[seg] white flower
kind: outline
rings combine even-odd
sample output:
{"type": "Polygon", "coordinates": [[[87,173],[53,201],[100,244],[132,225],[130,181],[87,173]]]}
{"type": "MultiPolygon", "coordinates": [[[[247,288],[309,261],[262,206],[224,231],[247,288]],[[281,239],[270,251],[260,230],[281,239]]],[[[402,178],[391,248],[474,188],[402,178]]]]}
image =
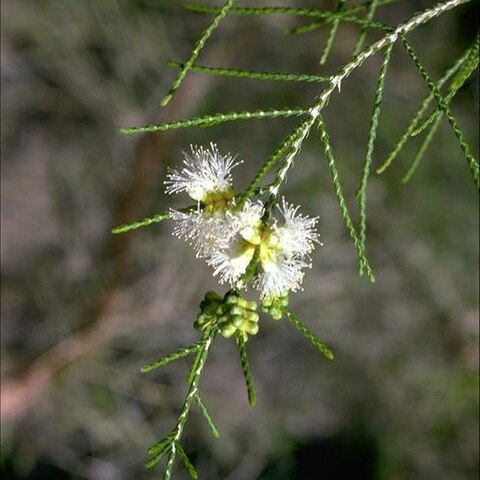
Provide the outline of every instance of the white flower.
{"type": "Polygon", "coordinates": [[[289,291],[296,291],[300,289],[303,279],[304,273],[301,268],[311,266],[298,258],[281,258],[276,261],[262,262],[262,271],[255,280],[255,286],[260,292],[262,298],[269,296],[280,297],[284,295],[289,291]]]}
{"type": "Polygon", "coordinates": [[[263,297],[271,295],[278,297],[284,295],[289,291],[295,291],[300,290],[304,274],[302,269],[312,267],[308,257],[319,241],[319,236],[315,229],[318,218],[311,218],[297,212],[299,208],[287,203],[283,197],[282,204],[278,208],[284,219],[281,225],[276,222],[264,234],[260,252],[260,259],[262,271],[256,280],[256,285],[263,297]]]}
{"type": "Polygon", "coordinates": [[[228,224],[225,220],[225,214],[213,215],[208,215],[199,208],[186,212],[170,209],[171,217],[175,222],[173,234],[178,237],[187,241],[191,244],[196,253],[197,258],[206,257],[224,247],[229,236],[228,224]]]}
{"type": "Polygon", "coordinates": [[[254,285],[260,292],[261,297],[272,296],[279,297],[286,294],[290,291],[296,291],[301,288],[304,274],[303,269],[311,266],[309,256],[318,241],[318,235],[315,229],[317,220],[298,213],[298,208],[288,204],[284,199],[279,209],[285,219],[280,226],[276,220],[272,225],[266,225],[263,221],[264,209],[261,203],[246,203],[240,212],[234,214],[227,212],[226,219],[229,230],[233,232],[223,245],[209,256],[207,262],[215,268],[214,275],[219,275],[221,282],[227,282],[234,285],[245,272],[254,255],[255,248],[259,248],[259,263],[261,267],[254,280],[254,285]]]}
{"type": "Polygon", "coordinates": [[[187,240],[193,247],[198,257],[205,257],[227,245],[230,231],[227,210],[233,203],[234,193],[231,175],[231,170],[238,164],[230,154],[224,155],[220,154],[215,144],[211,143],[209,148],[191,146],[191,154],[184,154],[184,167],[180,170],[173,169],[168,172],[166,182],[166,193],[171,193],[187,192],[191,198],[197,201],[197,208],[189,211],[171,210],[172,218],[175,222],[174,233],[177,237],[187,240]]]}
{"type": "Polygon", "coordinates": [[[295,232],[291,231],[285,227],[278,227],[275,223],[273,227],[269,227],[265,230],[260,248],[260,253],[259,257],[262,269],[255,281],[255,286],[260,292],[262,298],[269,296],[279,297],[285,295],[290,291],[295,291],[300,290],[304,275],[302,269],[311,265],[305,261],[305,255],[295,248],[291,241],[296,235],[301,236],[301,232],[295,232]]]}
{"type": "Polygon", "coordinates": [[[261,202],[256,202],[254,203],[247,201],[238,213],[228,213],[229,219],[232,225],[234,231],[233,235],[238,235],[245,240],[257,246],[260,242],[261,238],[262,218],[264,213],[264,208],[261,202]]]}
{"type": "Polygon", "coordinates": [[[304,256],[310,254],[314,249],[316,243],[319,243],[319,236],[315,229],[318,218],[313,218],[297,213],[299,208],[287,203],[282,197],[282,205],[277,207],[284,217],[284,224],[281,226],[274,226],[274,229],[279,239],[280,247],[285,256],[304,256]]]}
{"type": "Polygon", "coordinates": [[[240,279],[245,272],[253,257],[256,246],[238,237],[233,238],[228,247],[219,250],[211,255],[207,261],[214,269],[214,276],[219,275],[220,279],[220,283],[228,283],[232,285],[240,279]]]}
{"type": "Polygon", "coordinates": [[[204,203],[208,201],[210,196],[216,194],[229,200],[233,197],[233,191],[231,174],[231,170],[241,162],[237,162],[230,154],[221,155],[218,150],[216,144],[210,143],[210,149],[190,145],[191,153],[184,153],[183,168],[180,170],[173,169],[168,172],[166,181],[164,182],[166,186],[166,193],[173,194],[171,193],[187,192],[193,200],[204,203]]]}
{"type": "Polygon", "coordinates": [[[218,244],[218,251],[212,253],[207,261],[208,264],[214,267],[214,275],[219,275],[221,283],[227,282],[233,285],[244,274],[249,264],[253,257],[256,246],[260,244],[261,238],[262,217],[264,212],[262,203],[252,203],[247,201],[239,212],[234,213],[230,212],[226,212],[225,222],[228,232],[225,232],[223,242],[218,244]]]}

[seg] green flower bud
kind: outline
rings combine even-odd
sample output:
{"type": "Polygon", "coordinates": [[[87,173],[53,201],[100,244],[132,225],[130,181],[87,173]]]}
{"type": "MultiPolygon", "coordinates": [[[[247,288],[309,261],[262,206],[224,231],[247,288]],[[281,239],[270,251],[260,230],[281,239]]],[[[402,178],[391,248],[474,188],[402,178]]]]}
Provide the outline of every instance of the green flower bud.
{"type": "Polygon", "coordinates": [[[237,330],[237,328],[232,324],[228,324],[228,323],[220,327],[220,331],[222,335],[226,338],[228,338],[232,336],[237,330]]]}
{"type": "Polygon", "coordinates": [[[281,319],[283,314],[281,309],[278,307],[274,307],[270,309],[268,313],[269,313],[272,318],[276,320],[280,320],[281,319]]]}
{"type": "Polygon", "coordinates": [[[244,298],[239,298],[238,301],[238,305],[243,308],[249,310],[257,310],[257,303],[254,301],[250,301],[244,298]]]}
{"type": "Polygon", "coordinates": [[[245,310],[239,306],[237,305],[236,305],[230,308],[230,314],[232,315],[239,316],[243,316],[245,312],[245,310]]]}
{"type": "Polygon", "coordinates": [[[200,304],[200,309],[203,310],[209,305],[213,303],[218,303],[218,301],[222,299],[221,298],[217,293],[213,291],[210,291],[205,294],[204,298],[200,304]]]}
{"type": "Polygon", "coordinates": [[[229,305],[237,304],[239,300],[239,298],[238,296],[234,294],[231,294],[226,297],[225,302],[228,306],[229,305]]]}
{"type": "Polygon", "coordinates": [[[212,303],[207,305],[202,309],[202,313],[212,316],[216,314],[217,305],[216,303],[212,303]]]}
{"type": "Polygon", "coordinates": [[[269,297],[264,297],[261,302],[262,309],[266,309],[271,306],[272,306],[274,299],[272,296],[267,296],[269,297]]]}
{"type": "Polygon", "coordinates": [[[197,317],[196,321],[194,323],[194,328],[195,328],[202,331],[208,327],[215,321],[215,317],[204,313],[200,313],[197,317]]]}
{"type": "Polygon", "coordinates": [[[212,301],[218,301],[222,298],[214,291],[208,291],[205,295],[205,300],[212,301]]]}
{"type": "Polygon", "coordinates": [[[282,307],[287,307],[289,303],[289,301],[288,296],[282,296],[284,297],[279,297],[279,302],[282,307]]]}
{"type": "Polygon", "coordinates": [[[221,316],[225,314],[228,310],[228,309],[225,305],[221,304],[217,305],[216,306],[215,311],[216,315],[221,316]]]}
{"type": "Polygon", "coordinates": [[[245,321],[244,317],[240,315],[232,315],[232,319],[231,322],[236,328],[241,329],[243,328],[243,325],[245,321]]]}
{"type": "Polygon", "coordinates": [[[259,326],[258,323],[252,321],[248,321],[243,323],[243,330],[252,335],[253,335],[257,334],[259,330],[259,326]]]}
{"type": "Polygon", "coordinates": [[[218,319],[219,324],[226,324],[230,323],[230,316],[226,314],[221,316],[218,319]]]}
{"type": "Polygon", "coordinates": [[[259,320],[259,315],[255,312],[248,311],[244,313],[244,317],[247,321],[251,321],[257,323],[259,320]]]}

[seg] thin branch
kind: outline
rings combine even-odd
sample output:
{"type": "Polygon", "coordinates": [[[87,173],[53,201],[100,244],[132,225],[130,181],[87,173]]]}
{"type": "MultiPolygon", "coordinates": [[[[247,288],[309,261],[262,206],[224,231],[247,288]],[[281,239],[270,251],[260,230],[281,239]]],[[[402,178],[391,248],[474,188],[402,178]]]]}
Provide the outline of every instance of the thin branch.
{"type": "Polygon", "coordinates": [[[218,26],[220,22],[227,14],[233,5],[235,0],[227,0],[223,6],[220,9],[213,20],[207,28],[202,34],[200,38],[194,46],[187,61],[185,63],[183,68],[179,71],[177,76],[171,85],[167,93],[162,100],[160,104],[162,106],[166,106],[180,86],[184,79],[190,68],[195,62],[209,37],[218,26]]]}
{"type": "Polygon", "coordinates": [[[196,470],[191,462],[188,457],[180,443],[178,441],[177,445],[178,455],[182,461],[185,467],[185,468],[189,474],[193,479],[197,479],[198,478],[198,474],[196,470]]]}
{"type": "Polygon", "coordinates": [[[283,309],[284,313],[292,324],[319,350],[327,359],[332,360],[334,359],[334,355],[332,351],[324,344],[319,341],[316,337],[293,313],[286,309],[283,309]]]}
{"type": "Polygon", "coordinates": [[[148,451],[146,452],[150,455],[155,455],[164,450],[165,447],[169,447],[174,434],[174,430],[172,430],[165,438],[149,447],[148,451]]]}
{"type": "Polygon", "coordinates": [[[215,423],[206,406],[201,397],[199,392],[197,391],[195,398],[197,404],[201,413],[205,419],[209,428],[212,433],[214,437],[218,438],[220,435],[218,428],[217,428],[215,423]]]}
{"type": "MultiPolygon", "coordinates": [[[[281,6],[267,6],[263,7],[232,7],[229,12],[230,14],[245,15],[251,15],[255,16],[260,15],[269,15],[273,14],[290,15],[313,17],[321,17],[325,14],[330,14],[333,12],[323,9],[281,6]]],[[[212,6],[189,2],[183,5],[186,9],[200,13],[218,13],[221,8],[212,6]]],[[[351,7],[344,12],[350,14],[355,13],[364,9],[371,5],[372,1],[367,1],[351,7]]],[[[380,0],[380,4],[383,5],[399,0],[380,0]]]]}
{"type": "MultiPolygon", "coordinates": [[[[479,62],[479,37],[478,33],[473,47],[465,61],[453,79],[448,92],[445,98],[445,103],[449,105],[458,91],[471,76],[476,72],[479,62]]],[[[437,108],[421,125],[412,132],[411,136],[417,136],[423,131],[434,121],[436,117],[440,115],[441,111],[437,108]]]]}
{"type": "MultiPolygon", "coordinates": [[[[329,80],[330,76],[325,76],[313,74],[303,74],[283,72],[263,71],[246,70],[207,66],[195,64],[191,66],[191,70],[211,74],[224,76],[262,80],[284,81],[305,82],[324,82],[329,80]]],[[[184,64],[176,61],[167,61],[167,66],[175,68],[183,68],[184,64]]]]}
{"type": "Polygon", "coordinates": [[[437,103],[438,107],[444,114],[451,126],[458,141],[462,151],[464,154],[471,172],[474,183],[478,190],[480,187],[480,170],[479,165],[473,155],[461,129],[440,92],[418,57],[403,35],[402,36],[402,42],[408,54],[414,63],[434,97],[437,103]]]}
{"type": "Polygon", "coordinates": [[[245,379],[247,390],[248,401],[251,406],[255,406],[255,396],[253,384],[253,380],[250,369],[243,335],[240,333],[236,335],[236,340],[240,354],[240,358],[242,369],[243,374],[245,379]]]}
{"type": "Polygon", "coordinates": [[[448,1],[434,6],[421,12],[400,25],[391,32],[356,55],[334,75],[316,99],[315,103],[309,111],[309,117],[297,127],[287,139],[292,141],[287,148],[281,147],[263,164],[246,191],[251,193],[274,164],[281,156],[277,152],[283,153],[288,152],[278,173],[278,179],[270,189],[272,195],[277,196],[281,185],[285,179],[288,171],[292,164],[311,128],[327,103],[331,95],[336,88],[340,89],[342,81],[369,58],[391,44],[396,42],[399,36],[410,31],[453,8],[471,0],[448,0],[448,1]]]}
{"type": "MultiPolygon", "coordinates": [[[[289,151],[291,151],[297,139],[304,131],[308,122],[310,122],[309,118],[297,126],[297,127],[293,132],[286,137],[277,149],[262,165],[246,189],[242,193],[237,200],[237,204],[236,209],[239,210],[243,205],[247,199],[251,197],[258,188],[261,181],[264,177],[282,157],[286,156],[289,151]]],[[[272,192],[276,187],[277,183],[281,181],[280,177],[277,177],[276,181],[269,187],[272,192]]]]}
{"type": "MultiPolygon", "coordinates": [[[[384,59],[381,66],[378,78],[376,90],[373,110],[371,118],[367,144],[367,148],[362,175],[361,182],[357,194],[359,202],[360,225],[359,240],[363,251],[365,251],[366,225],[366,192],[368,179],[373,156],[374,144],[377,132],[381,105],[387,69],[390,61],[393,44],[391,44],[385,49],[384,59]]],[[[358,270],[361,276],[364,272],[361,263],[358,270]]]]}
{"type": "Polygon", "coordinates": [[[372,283],[375,283],[375,277],[366,257],[365,252],[352,221],[342,190],[339,174],[337,169],[332,150],[326,129],[323,119],[320,115],[317,120],[321,141],[323,145],[335,192],[345,224],[358,256],[361,270],[365,272],[372,283]]]}
{"type": "Polygon", "coordinates": [[[439,114],[435,119],[416,154],[407,171],[401,180],[401,183],[404,184],[408,183],[416,170],[419,164],[432,140],[440,124],[442,118],[439,114]]]}
{"type": "Polygon", "coordinates": [[[149,132],[164,131],[175,129],[193,127],[197,126],[204,127],[211,127],[224,122],[242,120],[299,116],[304,115],[308,113],[308,109],[304,108],[298,108],[294,109],[280,109],[234,112],[220,113],[198,117],[173,121],[160,124],[156,124],[140,126],[126,127],[120,129],[121,133],[126,134],[133,134],[149,132]]]}
{"type": "Polygon", "coordinates": [[[192,401],[196,398],[198,391],[198,386],[201,375],[203,371],[210,347],[217,332],[217,328],[213,327],[208,331],[208,335],[204,344],[197,352],[194,362],[196,366],[191,378],[190,386],[177,422],[177,424],[173,431],[171,446],[167,461],[166,468],[163,480],[170,480],[171,478],[174,463],[177,453],[181,456],[178,446],[189,414],[192,401]]]}
{"type": "MultiPolygon", "coordinates": [[[[362,29],[356,44],[353,55],[355,55],[359,53],[363,45],[367,32],[367,26],[364,26],[362,29]]],[[[371,4],[369,5],[368,10],[366,17],[366,20],[371,21],[373,20],[374,15],[377,8],[380,4],[380,0],[372,0],[371,4]]]]}
{"type": "MultiPolygon", "coordinates": [[[[425,128],[430,128],[418,151],[401,181],[404,184],[408,183],[412,177],[439,127],[442,118],[440,110],[436,109],[421,126],[414,130],[410,135],[415,136],[422,132],[425,128]]],[[[456,74],[451,83],[450,88],[445,98],[445,102],[449,104],[457,92],[468,78],[469,78],[476,69],[478,65],[479,41],[478,33],[473,46],[468,50],[468,54],[462,64],[459,70],[456,74]]],[[[433,99],[433,92],[431,96],[433,99]]]]}
{"type": "Polygon", "coordinates": [[[135,230],[142,227],[152,225],[150,224],[158,223],[171,218],[171,212],[163,212],[150,217],[148,217],[142,220],[124,224],[116,226],[117,227],[112,228],[111,233],[114,234],[120,234],[135,230]]]}
{"type": "MultiPolygon", "coordinates": [[[[413,133],[420,120],[434,98],[433,94],[430,92],[423,100],[419,108],[408,124],[404,132],[394,146],[380,167],[377,168],[376,173],[379,174],[383,173],[392,163],[413,133]]],[[[469,47],[444,74],[438,82],[436,87],[439,89],[456,73],[469,55],[472,47],[469,47]]]]}
{"type": "Polygon", "coordinates": [[[202,345],[202,340],[196,343],[188,346],[183,347],[172,353],[158,359],[150,363],[143,366],[140,370],[141,372],[146,373],[165,365],[173,361],[186,356],[197,351],[202,345]]]}
{"type": "Polygon", "coordinates": [[[332,27],[327,42],[333,42],[331,35],[334,26],[338,25],[334,28],[335,32],[340,22],[349,23],[361,26],[365,29],[372,29],[386,32],[393,31],[393,27],[381,22],[374,21],[339,11],[332,12],[328,11],[325,11],[318,15],[321,21],[317,21],[290,28],[285,32],[289,34],[297,34],[309,32],[315,30],[326,23],[332,23],[332,27]]]}
{"type": "MultiPolygon", "coordinates": [[[[320,59],[320,63],[321,65],[325,64],[328,58],[330,50],[332,48],[340,20],[340,17],[334,19],[330,28],[324,50],[320,59]]],[[[338,1],[335,13],[341,13],[343,9],[345,4],[345,0],[338,0],[338,1]]]]}

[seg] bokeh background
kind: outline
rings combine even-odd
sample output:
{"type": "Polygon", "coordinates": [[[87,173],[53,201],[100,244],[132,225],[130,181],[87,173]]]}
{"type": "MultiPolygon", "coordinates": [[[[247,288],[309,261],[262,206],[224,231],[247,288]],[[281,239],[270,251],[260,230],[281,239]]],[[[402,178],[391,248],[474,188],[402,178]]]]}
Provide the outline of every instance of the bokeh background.
{"type": "MultiPolygon", "coordinates": [[[[189,247],[171,236],[168,222],[115,238],[109,232],[112,225],[146,217],[174,205],[185,205],[187,198],[166,198],[162,183],[168,166],[178,165],[188,144],[214,142],[245,161],[235,176],[239,190],[297,121],[285,119],[230,123],[214,127],[126,137],[119,134],[120,127],[222,111],[309,105],[319,85],[262,82],[190,74],[168,108],[158,106],[175,73],[164,65],[167,59],[184,60],[210,17],[182,10],[180,2],[161,0],[62,0],[25,1],[3,0],[2,7],[2,437],[1,462],[2,478],[120,480],[161,478],[162,467],[147,472],[143,467],[145,448],[170,430],[183,400],[188,362],[181,360],[147,376],[139,373],[139,366],[198,338],[191,325],[206,289],[223,291],[202,261],[196,260],[189,247]]],[[[223,436],[213,440],[200,414],[192,412],[183,442],[203,479],[244,480],[389,479],[468,480],[478,475],[478,200],[467,166],[449,126],[444,122],[411,183],[405,186],[399,182],[419,144],[412,141],[386,175],[371,177],[368,193],[368,251],[378,279],[374,286],[357,276],[355,254],[344,227],[317,136],[311,133],[284,190],[286,197],[320,219],[319,227],[324,245],[315,252],[313,269],[306,275],[305,290],[291,297],[292,309],[337,354],[334,362],[325,361],[287,322],[261,319],[261,332],[248,343],[258,400],[253,410],[248,405],[237,353],[231,340],[217,340],[200,387],[223,436]]],[[[328,29],[297,36],[284,35],[284,30],[309,19],[280,16],[251,18],[231,16],[222,23],[201,55],[200,63],[263,70],[331,72],[349,57],[359,29],[351,25],[341,26],[330,60],[323,68],[317,64],[328,29]]],[[[325,113],[349,204],[356,213],[354,194],[359,181],[380,57],[375,57],[348,79],[334,95],[325,113]]],[[[428,90],[399,45],[389,69],[374,162],[379,165],[428,90]]],[[[409,37],[435,79],[474,39],[478,9],[474,1],[422,27],[409,37]]],[[[474,151],[478,152],[478,72],[457,95],[453,109],[474,151]]],[[[380,8],[376,18],[395,25],[432,2],[404,1],[380,8]]],[[[296,5],[334,7],[333,2],[297,2],[296,5]]],[[[295,2],[265,0],[264,4],[288,5],[295,2]]],[[[174,478],[188,478],[180,466],[174,478]]]]}

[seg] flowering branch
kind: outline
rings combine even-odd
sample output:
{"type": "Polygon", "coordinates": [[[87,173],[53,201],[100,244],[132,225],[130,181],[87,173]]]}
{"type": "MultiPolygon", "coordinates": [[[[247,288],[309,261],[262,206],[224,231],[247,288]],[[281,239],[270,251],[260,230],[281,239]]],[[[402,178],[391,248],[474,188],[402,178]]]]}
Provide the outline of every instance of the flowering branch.
{"type": "MultiPolygon", "coordinates": [[[[160,461],[164,456],[168,454],[166,468],[163,480],[170,480],[172,474],[174,462],[178,453],[188,470],[192,472],[193,467],[189,468],[190,463],[180,444],[180,440],[189,414],[192,402],[195,398],[198,404],[199,397],[198,392],[198,386],[201,374],[205,365],[209,350],[214,338],[217,333],[217,327],[214,325],[205,332],[202,338],[201,345],[196,349],[197,351],[193,364],[195,367],[192,372],[191,378],[189,382],[189,389],[175,427],[164,439],[149,448],[148,453],[153,456],[145,463],[146,468],[150,468],[160,461]]],[[[211,418],[205,408],[201,408],[204,414],[207,412],[207,417],[211,418]]],[[[209,422],[210,427],[214,426],[213,421],[209,422]]],[[[203,402],[199,402],[204,407],[203,402]]],[[[215,432],[217,427],[214,427],[215,432]]]]}
{"type": "MultiPolygon", "coordinates": [[[[193,359],[187,377],[189,388],[175,427],[159,442],[149,448],[148,468],[167,456],[164,480],[171,479],[175,459],[179,457],[192,477],[197,479],[197,474],[180,443],[192,404],[196,403],[213,435],[218,436],[219,432],[199,393],[199,382],[212,344],[217,335],[234,339],[238,348],[249,404],[255,405],[255,394],[246,345],[250,337],[258,333],[261,312],[278,321],[284,317],[329,360],[334,360],[333,352],[314,335],[288,308],[290,293],[301,289],[306,270],[311,267],[311,256],[321,240],[317,231],[318,219],[306,216],[279,195],[305,139],[315,125],[318,129],[334,191],[345,226],[358,256],[359,273],[375,283],[375,276],[366,255],[367,193],[386,77],[394,45],[400,40],[430,91],[383,165],[377,169],[378,174],[388,167],[409,138],[428,128],[429,132],[419,152],[420,157],[432,137],[443,113],[451,125],[469,164],[475,184],[479,183],[478,166],[449,107],[457,91],[478,66],[478,39],[444,75],[438,82],[434,82],[405,37],[407,33],[469,0],[448,0],[425,10],[394,28],[373,20],[376,8],[395,0],[372,0],[346,9],[345,0],[339,0],[335,12],[293,7],[233,7],[233,0],[227,0],[221,8],[187,4],[188,9],[216,15],[196,43],[186,62],[167,62],[180,71],[161,103],[165,105],[179,88],[188,71],[259,80],[326,83],[308,107],[226,112],[149,125],[127,127],[120,130],[126,134],[161,131],[189,127],[211,127],[227,121],[294,117],[304,117],[259,168],[246,188],[237,194],[231,173],[241,162],[231,155],[221,153],[214,142],[205,148],[193,146],[185,153],[182,167],[168,170],[165,182],[167,194],[187,194],[194,205],[166,211],[139,221],[115,227],[111,233],[122,233],[169,219],[173,224],[173,234],[191,245],[197,257],[203,259],[221,283],[229,285],[226,293],[206,292],[193,326],[202,334],[196,343],[181,348],[142,367],[141,372],[149,372],[172,361],[193,354],[193,359]],[[313,30],[323,23],[330,23],[330,30],[320,63],[325,62],[334,43],[338,26],[343,22],[360,25],[361,29],[351,58],[331,76],[304,73],[257,71],[199,65],[197,59],[207,40],[227,14],[257,15],[288,14],[315,18],[315,22],[294,28],[290,33],[313,30]],[[346,202],[338,169],[322,112],[336,88],[340,91],[342,82],[371,57],[381,52],[383,57],[377,80],[360,183],[358,188],[359,226],[355,225],[346,202]],[[362,49],[368,27],[385,33],[382,38],[362,49]],[[422,118],[434,99],[438,107],[421,123],[422,118]],[[450,87],[445,97],[440,88],[453,77],[450,87]],[[274,179],[267,185],[263,179],[272,172],[274,179]],[[366,9],[365,19],[352,14],[366,9]]],[[[411,168],[416,168],[417,158],[411,168]]]]}

